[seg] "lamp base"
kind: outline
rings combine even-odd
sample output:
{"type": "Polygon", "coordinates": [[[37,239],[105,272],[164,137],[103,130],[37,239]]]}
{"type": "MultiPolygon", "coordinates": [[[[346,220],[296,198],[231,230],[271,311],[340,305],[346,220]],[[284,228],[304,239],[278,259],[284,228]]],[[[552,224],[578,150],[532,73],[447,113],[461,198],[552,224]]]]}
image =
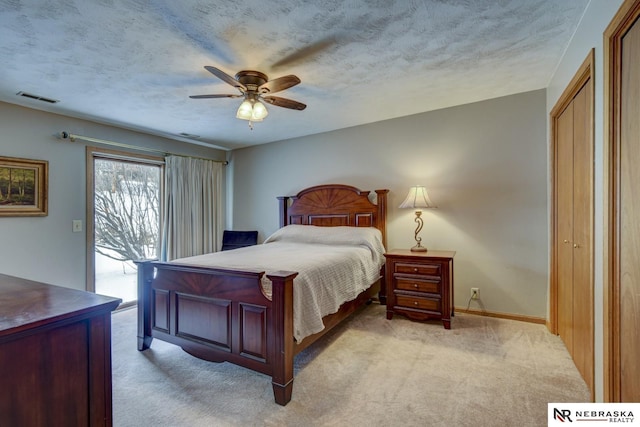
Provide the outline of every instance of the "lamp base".
{"type": "Polygon", "coordinates": [[[414,234],[416,245],[410,249],[413,252],[427,252],[427,248],[423,247],[421,244],[422,239],[418,236],[423,226],[423,221],[421,217],[421,211],[416,209],[415,214],[416,216],[415,221],[418,225],[416,229],[414,234]]]}

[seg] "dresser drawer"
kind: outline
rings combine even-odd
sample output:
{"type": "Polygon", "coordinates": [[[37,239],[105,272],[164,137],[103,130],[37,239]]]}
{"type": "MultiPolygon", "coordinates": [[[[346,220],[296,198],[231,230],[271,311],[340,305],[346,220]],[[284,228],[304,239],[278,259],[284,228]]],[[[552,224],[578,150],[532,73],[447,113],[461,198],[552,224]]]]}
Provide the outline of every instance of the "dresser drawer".
{"type": "Polygon", "coordinates": [[[436,276],[441,277],[441,268],[440,264],[422,263],[406,263],[396,262],[394,271],[395,273],[421,275],[436,276]]]}
{"type": "Polygon", "coordinates": [[[400,290],[420,292],[439,294],[441,293],[441,280],[429,280],[410,278],[411,277],[396,276],[396,289],[400,290]]]}
{"type": "Polygon", "coordinates": [[[418,297],[407,295],[396,294],[396,305],[399,307],[403,307],[431,311],[441,313],[441,299],[431,299],[418,297]]]}

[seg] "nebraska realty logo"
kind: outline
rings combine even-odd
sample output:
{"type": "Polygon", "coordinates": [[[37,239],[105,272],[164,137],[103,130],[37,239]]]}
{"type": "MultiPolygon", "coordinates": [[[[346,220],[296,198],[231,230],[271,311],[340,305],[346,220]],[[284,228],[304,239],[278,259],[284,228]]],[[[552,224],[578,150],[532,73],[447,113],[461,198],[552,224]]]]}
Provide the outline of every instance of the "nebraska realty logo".
{"type": "Polygon", "coordinates": [[[548,426],[566,425],[570,423],[575,424],[581,424],[587,422],[591,426],[596,425],[624,423],[626,425],[640,425],[640,420],[634,414],[640,415],[640,403],[548,403],[548,426]]]}

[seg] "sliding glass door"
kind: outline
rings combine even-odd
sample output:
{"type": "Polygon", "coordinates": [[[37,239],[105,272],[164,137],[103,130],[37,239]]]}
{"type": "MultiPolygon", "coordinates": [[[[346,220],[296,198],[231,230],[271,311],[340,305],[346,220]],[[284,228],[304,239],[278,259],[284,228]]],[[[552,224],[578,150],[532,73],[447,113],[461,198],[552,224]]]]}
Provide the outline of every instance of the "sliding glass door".
{"type": "Polygon", "coordinates": [[[89,289],[99,294],[121,298],[124,304],[134,304],[137,299],[137,270],[133,260],[158,258],[161,221],[162,159],[154,159],[92,150],[88,159],[90,164],[92,184],[90,223],[88,229],[92,247],[90,255],[88,274],[89,289]]]}

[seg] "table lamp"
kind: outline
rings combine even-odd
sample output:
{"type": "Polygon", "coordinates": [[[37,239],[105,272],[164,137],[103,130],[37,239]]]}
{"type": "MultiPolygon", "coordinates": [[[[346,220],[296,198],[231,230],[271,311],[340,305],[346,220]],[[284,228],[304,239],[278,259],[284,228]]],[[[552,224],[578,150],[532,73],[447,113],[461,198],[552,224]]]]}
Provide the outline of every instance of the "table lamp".
{"type": "Polygon", "coordinates": [[[415,221],[418,225],[415,231],[415,237],[416,245],[410,249],[415,252],[426,252],[427,248],[421,245],[422,238],[418,236],[418,235],[423,227],[423,221],[421,217],[422,212],[421,208],[437,208],[429,198],[426,188],[423,186],[415,186],[410,188],[408,195],[399,207],[400,208],[410,208],[415,209],[415,214],[416,216],[415,221]]]}

